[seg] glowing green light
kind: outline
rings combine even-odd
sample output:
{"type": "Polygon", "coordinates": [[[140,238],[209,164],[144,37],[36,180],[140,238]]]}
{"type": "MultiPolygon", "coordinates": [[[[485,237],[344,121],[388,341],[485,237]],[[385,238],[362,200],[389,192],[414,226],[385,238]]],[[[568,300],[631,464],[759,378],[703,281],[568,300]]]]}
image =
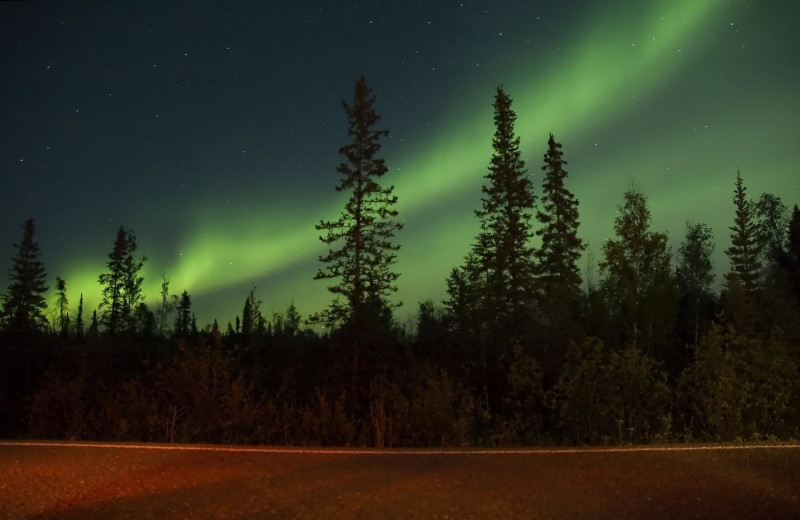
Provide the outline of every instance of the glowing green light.
{"type": "MultiPolygon", "coordinates": [[[[505,84],[518,115],[517,132],[522,138],[523,150],[531,174],[538,174],[547,134],[550,130],[569,147],[563,136],[573,140],[599,126],[604,120],[635,108],[640,101],[652,95],[690,59],[688,49],[700,49],[704,25],[724,2],[717,0],[661,1],[651,9],[619,19],[612,15],[597,18],[571,47],[551,52],[546,64],[520,59],[518,77],[495,79],[505,84]]],[[[480,187],[491,152],[491,89],[481,99],[473,99],[445,124],[446,130],[426,146],[400,157],[385,157],[392,170],[386,180],[396,186],[400,216],[408,225],[397,237],[402,246],[398,261],[400,298],[406,301],[408,311],[412,311],[417,300],[441,296],[447,271],[460,261],[476,231],[472,211],[477,205],[480,187]]],[[[195,296],[235,285],[245,285],[267,277],[291,276],[298,281],[291,284],[280,282],[277,286],[309,292],[306,313],[320,309],[329,298],[323,284],[310,281],[315,271],[293,272],[291,267],[315,258],[323,251],[313,225],[321,219],[335,218],[341,210],[341,200],[308,207],[299,192],[293,209],[270,207],[270,201],[237,209],[228,216],[212,209],[210,215],[199,212],[196,225],[178,242],[174,258],[157,262],[172,282],[172,292],[187,290],[195,296]]],[[[96,279],[103,266],[81,266],[66,274],[70,285],[85,292],[87,303],[100,301],[96,279]]],[[[161,268],[148,264],[144,291],[150,301],[157,299],[161,268]]],[[[302,296],[296,293],[270,296],[270,301],[302,296]]],[[[142,250],[147,251],[146,237],[139,237],[142,250]]],[[[331,174],[331,190],[337,179],[331,174]]],[[[586,180],[588,187],[598,180],[586,180]]],[[[608,227],[614,216],[608,215],[608,227]]]]}

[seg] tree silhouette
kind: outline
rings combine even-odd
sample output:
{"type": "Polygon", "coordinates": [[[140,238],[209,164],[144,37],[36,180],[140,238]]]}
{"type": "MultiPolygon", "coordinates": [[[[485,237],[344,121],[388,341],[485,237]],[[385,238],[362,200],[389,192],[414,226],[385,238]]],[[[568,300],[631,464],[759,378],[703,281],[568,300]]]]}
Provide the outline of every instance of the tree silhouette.
{"type": "Polygon", "coordinates": [[[788,209],[778,196],[768,193],[763,193],[754,207],[754,217],[757,223],[759,236],[762,247],[762,257],[766,265],[769,277],[775,277],[777,268],[780,264],[786,242],[789,219],[788,209]]]}
{"type": "Polygon", "coordinates": [[[242,313],[241,330],[242,335],[247,339],[252,340],[259,331],[259,329],[263,322],[263,318],[260,311],[260,307],[261,301],[256,299],[254,288],[249,291],[244,304],[242,313]]]}
{"type": "Polygon", "coordinates": [[[99,333],[99,321],[96,309],[92,313],[89,329],[88,331],[90,336],[97,336],[99,333]]]}
{"type": "MultiPolygon", "coordinates": [[[[169,286],[170,282],[163,273],[162,276],[162,282],[160,290],[161,302],[160,302],[158,318],[158,333],[160,336],[164,336],[168,326],[167,321],[171,313],[175,306],[175,303],[170,299],[169,290],[169,286]]],[[[173,298],[177,298],[174,295],[173,298]]]]}
{"type": "Polygon", "coordinates": [[[56,277],[56,288],[58,292],[59,327],[60,332],[62,336],[67,336],[69,333],[69,319],[68,300],[66,294],[66,281],[60,277],[56,277]]]}
{"type": "Polygon", "coordinates": [[[731,274],[735,273],[741,286],[744,291],[745,295],[751,295],[758,286],[761,265],[759,259],[763,246],[758,230],[753,204],[746,196],[746,190],[739,171],[737,173],[734,194],[735,215],[734,225],[730,227],[732,244],[726,251],[731,263],[731,270],[726,276],[726,285],[728,285],[731,274]]]}
{"type": "Polygon", "coordinates": [[[379,117],[374,108],[375,98],[363,75],[355,84],[353,101],[350,105],[343,101],[343,106],[348,118],[350,143],[340,148],[339,152],[346,159],[336,168],[342,177],[335,190],[350,192],[350,197],[338,219],[331,221],[320,221],[315,228],[326,233],[319,239],[333,249],[319,259],[324,265],[314,278],[320,280],[336,280],[327,289],[336,296],[328,308],[312,316],[309,321],[334,326],[343,325],[356,336],[352,338],[353,362],[353,386],[357,382],[359,352],[362,347],[364,331],[378,325],[395,305],[389,301],[390,294],[396,291],[395,281],[400,275],[392,270],[399,246],[392,241],[396,231],[402,229],[402,224],[396,222],[397,212],[394,208],[398,198],[393,194],[394,186],[382,187],[378,181],[388,170],[384,159],[377,156],[380,149],[380,138],[388,135],[388,131],[374,129],[379,117]]]}
{"type": "Polygon", "coordinates": [[[787,254],[785,259],[786,269],[790,278],[790,285],[796,296],[798,305],[800,305],[800,209],[796,204],[793,208],[788,227],[787,250],[787,254]]]}
{"type": "Polygon", "coordinates": [[[315,228],[328,233],[319,239],[327,245],[342,244],[319,259],[325,264],[314,278],[339,280],[336,284],[328,287],[329,291],[345,300],[336,298],[326,310],[314,317],[315,321],[333,325],[349,322],[358,325],[372,317],[380,316],[385,307],[392,307],[387,296],[396,290],[394,283],[399,275],[391,270],[399,246],[392,243],[394,233],[402,228],[402,224],[395,222],[397,197],[393,195],[394,186],[384,188],[377,182],[388,170],[384,159],[376,157],[380,147],[379,138],[388,135],[388,131],[373,129],[379,118],[373,107],[375,98],[363,75],[355,84],[353,103],[349,105],[343,102],[349,125],[348,134],[353,140],[338,151],[347,159],[336,168],[342,177],[336,191],[351,191],[351,195],[340,217],[334,221],[321,221],[315,228]]]}
{"type": "Polygon", "coordinates": [[[683,314],[691,317],[688,321],[691,325],[694,346],[697,347],[700,333],[699,327],[701,302],[711,299],[711,287],[714,277],[711,258],[714,248],[711,228],[702,223],[687,223],[685,238],[678,251],[676,274],[679,289],[682,295],[682,308],[689,310],[683,314]]]}
{"type": "Polygon", "coordinates": [[[23,225],[24,230],[22,239],[19,244],[14,244],[17,254],[9,271],[10,283],[3,305],[3,314],[8,329],[17,332],[40,330],[46,321],[44,314],[46,303],[44,295],[48,288],[45,284],[46,278],[45,270],[40,258],[40,251],[38,243],[34,240],[35,230],[34,219],[28,218],[23,225]]]}
{"type": "Polygon", "coordinates": [[[624,204],[618,207],[619,216],[615,220],[616,240],[607,240],[603,246],[604,258],[599,267],[606,276],[603,282],[603,289],[610,309],[615,316],[621,341],[630,343],[651,352],[666,331],[665,320],[670,320],[673,310],[669,306],[673,297],[670,258],[666,234],[650,231],[651,215],[647,205],[647,197],[633,187],[624,194],[624,204]]]}
{"type": "MultiPolygon", "coordinates": [[[[514,131],[516,115],[511,107],[512,99],[498,86],[493,104],[495,131],[492,142],[493,153],[482,191],[481,208],[475,212],[480,222],[480,231],[463,267],[463,277],[472,288],[471,293],[479,300],[470,306],[478,308],[478,322],[485,322],[491,331],[490,335],[496,336],[503,352],[509,351],[513,341],[522,339],[531,312],[534,274],[533,269],[533,251],[528,242],[532,235],[530,219],[535,200],[532,184],[526,173],[519,148],[520,142],[514,131]]],[[[457,279],[452,279],[448,285],[452,288],[458,287],[457,279]]],[[[451,293],[451,301],[455,303],[456,294],[451,293]]],[[[456,305],[465,306],[465,301],[456,305]]]]}
{"type": "Polygon", "coordinates": [[[191,307],[191,300],[188,292],[184,290],[179,300],[177,307],[177,316],[175,326],[175,333],[176,337],[187,337],[191,331],[192,320],[191,307]]]}
{"type": "Polygon", "coordinates": [[[141,286],[143,278],[138,274],[147,258],[143,256],[138,260],[133,257],[137,247],[135,237],[132,231],[126,232],[122,225],[118,231],[112,251],[106,264],[108,272],[100,274],[98,280],[103,287],[103,299],[100,306],[104,311],[101,318],[109,335],[113,335],[123,328],[133,332],[135,328],[133,312],[137,303],[142,299],[141,286]]]}
{"type": "Polygon", "coordinates": [[[74,323],[75,334],[78,338],[82,338],[84,334],[83,304],[83,295],[81,292],[77,310],[76,314],[75,325],[74,323]]]}
{"type": "Polygon", "coordinates": [[[577,264],[584,246],[577,234],[578,226],[578,202],[564,184],[567,173],[563,167],[566,163],[562,158],[561,144],[550,134],[542,168],[545,172],[541,208],[535,216],[543,226],[535,232],[542,240],[540,248],[533,253],[537,261],[537,291],[540,315],[543,322],[546,343],[555,342],[564,348],[571,339],[576,339],[576,333],[579,329],[578,316],[580,301],[580,273],[577,264]]]}

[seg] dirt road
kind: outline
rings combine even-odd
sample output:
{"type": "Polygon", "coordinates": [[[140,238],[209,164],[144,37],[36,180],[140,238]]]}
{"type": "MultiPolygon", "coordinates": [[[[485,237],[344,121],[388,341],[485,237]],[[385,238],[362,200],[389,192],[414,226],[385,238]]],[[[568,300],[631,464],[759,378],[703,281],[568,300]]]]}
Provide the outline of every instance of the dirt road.
{"type": "Polygon", "coordinates": [[[433,450],[380,451],[376,450],[291,450],[272,448],[66,443],[0,443],[0,517],[5,518],[391,518],[459,519],[464,518],[754,518],[800,518],[800,446],[764,447],[675,446],[613,449],[437,451],[433,450]]]}

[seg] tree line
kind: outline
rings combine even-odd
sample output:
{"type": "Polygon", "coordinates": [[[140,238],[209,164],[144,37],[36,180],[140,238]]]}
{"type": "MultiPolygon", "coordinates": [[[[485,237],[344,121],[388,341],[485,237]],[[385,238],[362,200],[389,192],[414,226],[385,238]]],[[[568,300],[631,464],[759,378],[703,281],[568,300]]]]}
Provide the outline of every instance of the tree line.
{"type": "Polygon", "coordinates": [[[171,295],[169,279],[162,279],[159,303],[151,309],[143,299],[141,269],[148,258],[139,254],[135,234],[121,226],[99,279],[103,302],[89,313],[80,294],[77,307],[69,303],[66,280],[58,277],[50,290],[31,218],[26,221],[12,263],[0,317],[0,428],[3,435],[83,439],[284,444],[393,446],[591,444],[798,438],[800,418],[800,213],[769,192],[752,201],[739,171],[733,183],[728,269],[717,291],[711,259],[715,246],[711,229],[704,223],[688,222],[682,242],[674,255],[665,233],[652,229],[647,196],[632,185],[622,196],[614,223],[614,237],[605,241],[597,263],[591,256],[583,276],[578,264],[586,248],[579,235],[579,203],[569,188],[564,152],[552,133],[544,147],[542,188],[534,186],[521,154],[511,97],[500,86],[495,93],[493,151],[475,215],[480,228],[463,261],[449,272],[445,302],[420,301],[414,325],[394,321],[399,222],[393,185],[381,184],[389,170],[380,153],[381,130],[372,90],[363,77],[356,82],[352,102],[342,102],[348,121],[348,143],[342,147],[337,190],[350,195],[337,219],[320,221],[316,227],[328,249],[314,278],[327,281],[332,300],[326,308],[304,319],[292,303],[284,312],[265,317],[253,287],[233,323],[198,326],[188,291],[171,295]],[[310,324],[324,324],[326,333],[315,333],[310,324]]]}

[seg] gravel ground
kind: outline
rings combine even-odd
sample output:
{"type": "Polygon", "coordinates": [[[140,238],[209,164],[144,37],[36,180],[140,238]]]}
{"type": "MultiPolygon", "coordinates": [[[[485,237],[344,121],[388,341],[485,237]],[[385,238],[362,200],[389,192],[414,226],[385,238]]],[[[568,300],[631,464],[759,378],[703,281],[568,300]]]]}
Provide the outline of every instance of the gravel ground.
{"type": "Polygon", "coordinates": [[[524,519],[599,518],[742,518],[763,519],[800,518],[800,447],[732,450],[659,451],[589,451],[474,454],[421,452],[386,455],[366,453],[303,453],[170,450],[81,446],[0,446],[0,518],[69,519],[152,518],[156,519],[259,518],[407,518],[420,519],[519,518],[524,519]]]}

